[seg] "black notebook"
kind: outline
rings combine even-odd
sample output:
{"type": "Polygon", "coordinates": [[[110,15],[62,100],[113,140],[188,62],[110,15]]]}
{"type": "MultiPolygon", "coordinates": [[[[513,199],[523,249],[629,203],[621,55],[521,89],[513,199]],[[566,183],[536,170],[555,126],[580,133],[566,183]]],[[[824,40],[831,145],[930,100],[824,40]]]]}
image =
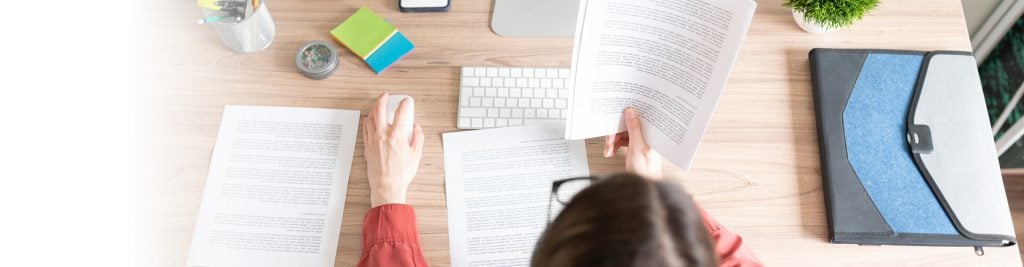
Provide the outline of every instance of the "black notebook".
{"type": "Polygon", "coordinates": [[[1015,237],[974,57],[966,52],[930,52],[817,48],[809,53],[820,146],[823,181],[831,243],[896,245],[974,246],[1005,246],[1015,245],[1015,237]]]}

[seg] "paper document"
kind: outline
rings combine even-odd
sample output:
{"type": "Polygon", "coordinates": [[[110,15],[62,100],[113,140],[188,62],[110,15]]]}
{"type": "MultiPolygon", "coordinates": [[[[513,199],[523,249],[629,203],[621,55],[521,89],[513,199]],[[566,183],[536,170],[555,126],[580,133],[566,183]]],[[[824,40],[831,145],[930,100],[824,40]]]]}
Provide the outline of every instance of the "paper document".
{"type": "Polygon", "coordinates": [[[360,111],[304,108],[241,106],[226,106],[212,157],[201,206],[191,245],[188,266],[333,266],[337,247],[345,198],[360,115],[360,111]]]}
{"type": "Polygon", "coordinates": [[[644,133],[649,144],[677,167],[688,169],[740,49],[757,4],[750,0],[581,0],[574,46],[572,77],[574,92],[570,102],[566,133],[566,139],[581,139],[608,135],[626,130],[621,116],[626,107],[636,107],[644,121],[644,133]]]}
{"type": "Polygon", "coordinates": [[[451,261],[452,266],[528,266],[538,238],[547,225],[548,203],[553,180],[589,175],[584,140],[563,140],[563,125],[534,125],[518,127],[444,133],[443,138],[451,261]]]}

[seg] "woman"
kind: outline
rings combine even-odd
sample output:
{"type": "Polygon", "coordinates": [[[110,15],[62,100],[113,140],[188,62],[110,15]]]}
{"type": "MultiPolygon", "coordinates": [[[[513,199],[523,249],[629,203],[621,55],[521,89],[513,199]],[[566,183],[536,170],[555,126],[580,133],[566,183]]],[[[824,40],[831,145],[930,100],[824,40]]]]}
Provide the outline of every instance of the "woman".
{"type": "MultiPolygon", "coordinates": [[[[721,226],[693,202],[691,198],[676,185],[661,180],[661,156],[650,148],[644,140],[636,111],[630,108],[625,111],[627,132],[606,137],[605,157],[613,157],[619,148],[627,146],[626,169],[629,173],[618,174],[596,182],[577,194],[550,225],[539,241],[532,260],[535,266],[761,266],[759,260],[743,243],[740,237],[721,226]]],[[[363,227],[363,253],[358,266],[427,266],[419,243],[413,208],[405,204],[407,189],[417,171],[422,156],[423,134],[420,125],[408,125],[401,116],[414,104],[408,99],[403,100],[396,112],[395,125],[389,126],[386,122],[386,92],[378,100],[363,123],[364,152],[367,162],[372,208],[365,217],[363,227]],[[403,135],[412,127],[412,138],[403,135]]]]}

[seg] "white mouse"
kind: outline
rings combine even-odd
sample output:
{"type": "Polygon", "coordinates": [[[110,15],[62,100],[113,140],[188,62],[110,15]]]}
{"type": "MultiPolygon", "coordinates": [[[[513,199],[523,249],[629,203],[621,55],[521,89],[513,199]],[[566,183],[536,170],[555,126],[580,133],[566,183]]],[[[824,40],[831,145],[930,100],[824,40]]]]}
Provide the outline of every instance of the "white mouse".
{"type": "MultiPolygon", "coordinates": [[[[414,121],[415,107],[415,103],[412,97],[407,95],[391,95],[388,97],[387,108],[387,121],[389,125],[394,124],[394,120],[396,111],[400,104],[403,99],[408,98],[410,99],[410,107],[406,111],[409,116],[406,116],[409,125],[412,126],[414,121]]],[[[413,131],[413,127],[409,127],[406,134],[411,140],[413,131]]]]}

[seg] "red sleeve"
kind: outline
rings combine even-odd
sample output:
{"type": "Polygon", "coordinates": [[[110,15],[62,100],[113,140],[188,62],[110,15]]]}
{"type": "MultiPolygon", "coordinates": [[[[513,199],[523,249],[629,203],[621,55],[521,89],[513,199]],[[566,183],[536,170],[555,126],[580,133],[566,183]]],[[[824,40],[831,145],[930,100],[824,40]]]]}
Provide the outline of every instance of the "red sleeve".
{"type": "Polygon", "coordinates": [[[385,204],[372,209],[365,216],[363,227],[363,252],[358,265],[359,267],[374,266],[388,267],[393,266],[427,266],[419,241],[414,211],[412,207],[404,204],[385,204]]]}
{"type": "Polygon", "coordinates": [[[703,208],[698,205],[697,207],[700,211],[703,219],[703,223],[709,232],[712,239],[715,243],[715,251],[719,258],[720,266],[740,266],[744,267],[751,266],[764,266],[750,248],[744,245],[741,237],[735,233],[725,228],[706,212],[703,208]]]}

